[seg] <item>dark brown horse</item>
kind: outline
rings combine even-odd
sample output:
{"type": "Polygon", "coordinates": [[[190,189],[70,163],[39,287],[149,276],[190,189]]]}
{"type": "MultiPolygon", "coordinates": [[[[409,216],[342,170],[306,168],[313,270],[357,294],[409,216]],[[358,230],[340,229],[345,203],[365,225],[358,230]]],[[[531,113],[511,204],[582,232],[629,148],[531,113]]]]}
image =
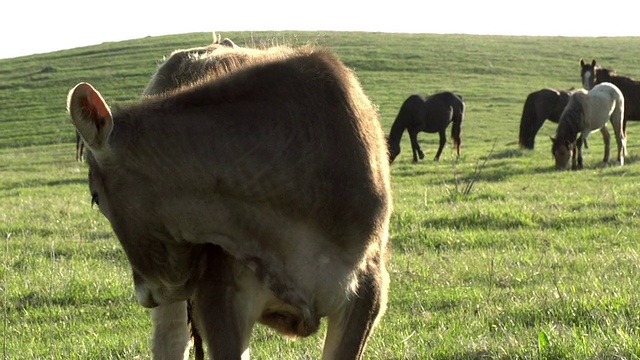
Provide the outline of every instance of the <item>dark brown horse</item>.
{"type": "Polygon", "coordinates": [[[596,60],[594,58],[591,63],[587,63],[582,59],[580,59],[581,73],[581,79],[585,89],[590,90],[594,85],[605,82],[611,83],[618,87],[622,93],[625,99],[624,124],[625,132],[626,130],[626,121],[630,120],[635,121],[640,120],[640,82],[631,78],[619,75],[613,70],[602,68],[596,64],[596,60]]]}
{"type": "Polygon", "coordinates": [[[438,133],[440,140],[439,147],[433,161],[438,161],[446,142],[446,129],[452,123],[451,137],[458,157],[461,152],[461,129],[465,108],[465,104],[462,97],[451,92],[442,92],[428,96],[415,94],[410,96],[404,101],[392,126],[388,138],[390,161],[392,163],[400,152],[400,141],[405,129],[409,133],[413,154],[413,162],[417,164],[418,158],[423,159],[424,155],[417,140],[418,132],[438,133]]]}
{"type": "Polygon", "coordinates": [[[520,148],[534,150],[535,137],[546,120],[558,123],[561,114],[568,102],[570,94],[576,90],[574,88],[567,90],[545,88],[530,93],[527,97],[524,105],[520,124],[519,139],[520,148]]]}

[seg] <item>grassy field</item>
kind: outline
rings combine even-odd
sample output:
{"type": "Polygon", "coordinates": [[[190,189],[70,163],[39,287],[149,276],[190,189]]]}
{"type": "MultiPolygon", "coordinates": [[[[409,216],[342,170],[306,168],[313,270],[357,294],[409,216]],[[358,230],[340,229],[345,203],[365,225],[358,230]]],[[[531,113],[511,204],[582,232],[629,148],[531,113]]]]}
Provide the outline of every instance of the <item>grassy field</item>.
{"type": "MultiPolygon", "coordinates": [[[[640,220],[640,121],[628,124],[629,154],[625,167],[601,167],[602,139],[595,133],[585,154],[585,169],[578,172],[554,172],[549,137],[555,133],[555,124],[547,123],[538,134],[535,151],[518,150],[516,135],[526,94],[544,87],[580,87],[578,59],[597,59],[598,63],[623,75],[640,78],[640,38],[581,38],[315,32],[241,32],[222,34],[240,45],[293,44],[314,43],[332,48],[358,75],[365,89],[379,107],[382,123],[387,133],[403,100],[410,94],[449,90],[462,94],[468,107],[463,127],[463,156],[456,160],[449,145],[438,163],[427,160],[412,165],[409,141],[404,137],[401,153],[392,167],[395,212],[392,219],[390,272],[392,280],[389,309],[369,344],[366,359],[640,359],[640,247],[636,241],[640,220]]],[[[90,203],[85,165],[75,162],[74,130],[65,113],[67,91],[80,81],[88,81],[98,88],[109,103],[127,103],[137,99],[160,59],[175,49],[208,44],[211,34],[201,33],[130,40],[0,61],[0,302],[0,353],[3,359],[149,359],[149,312],[136,304],[128,263],[107,222],[90,203]]],[[[323,335],[290,342],[264,327],[256,328],[251,354],[257,359],[318,359],[323,335]]],[[[419,137],[427,159],[432,159],[437,147],[437,135],[422,133],[419,137]]]]}

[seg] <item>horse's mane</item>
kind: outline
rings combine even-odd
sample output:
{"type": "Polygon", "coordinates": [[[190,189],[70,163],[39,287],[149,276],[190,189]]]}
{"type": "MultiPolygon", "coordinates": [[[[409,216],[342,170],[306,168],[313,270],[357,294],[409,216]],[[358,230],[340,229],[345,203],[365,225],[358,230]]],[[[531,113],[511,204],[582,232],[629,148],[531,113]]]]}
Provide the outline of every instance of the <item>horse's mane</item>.
{"type": "Polygon", "coordinates": [[[584,116],[584,103],[586,100],[586,92],[578,90],[570,96],[569,101],[562,113],[559,120],[556,135],[557,138],[569,138],[569,140],[574,141],[581,129],[581,123],[584,116]]]}
{"type": "Polygon", "coordinates": [[[595,70],[596,70],[597,73],[603,73],[607,75],[608,76],[613,76],[617,77],[619,76],[615,70],[611,69],[604,68],[597,66],[595,70]]]}

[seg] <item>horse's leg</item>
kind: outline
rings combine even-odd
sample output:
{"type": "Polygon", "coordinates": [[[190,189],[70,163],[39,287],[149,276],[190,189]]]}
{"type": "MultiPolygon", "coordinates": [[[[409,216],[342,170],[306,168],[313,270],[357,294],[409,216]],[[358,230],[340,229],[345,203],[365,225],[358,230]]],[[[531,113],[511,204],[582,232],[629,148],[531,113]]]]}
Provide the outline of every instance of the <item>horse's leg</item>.
{"type": "Polygon", "coordinates": [[[351,296],[342,311],[328,316],[328,324],[323,353],[323,360],[336,359],[361,359],[369,337],[378,320],[383,314],[386,308],[389,279],[383,261],[383,255],[379,255],[379,259],[370,262],[364,272],[359,276],[358,283],[357,295],[351,296]]]}
{"type": "Polygon", "coordinates": [[[536,116],[533,124],[531,124],[531,134],[529,139],[527,140],[530,145],[530,149],[532,150],[534,149],[535,139],[536,136],[546,120],[547,119],[543,116],[536,114],[536,116]]]}
{"type": "Polygon", "coordinates": [[[182,301],[171,304],[158,306],[151,310],[151,316],[153,327],[152,342],[151,351],[153,360],[184,360],[189,358],[190,336],[187,321],[187,301],[182,301]]]}
{"type": "Polygon", "coordinates": [[[624,118],[621,132],[621,137],[623,141],[623,148],[624,152],[623,155],[626,156],[627,156],[627,148],[626,143],[627,145],[626,136],[626,128],[627,120],[628,119],[624,118]]]}
{"type": "Polygon", "coordinates": [[[617,156],[619,164],[622,166],[624,165],[624,161],[626,154],[626,138],[625,138],[621,136],[623,134],[620,133],[616,134],[616,139],[618,152],[617,156]]]}
{"type": "Polygon", "coordinates": [[[204,263],[205,268],[198,282],[192,298],[193,321],[207,347],[210,359],[249,359],[249,342],[253,326],[259,317],[264,307],[265,299],[260,295],[263,287],[250,269],[236,260],[217,246],[208,246],[204,252],[204,263]]]}
{"type": "Polygon", "coordinates": [[[439,161],[439,158],[441,154],[446,143],[446,135],[445,130],[447,129],[444,129],[439,132],[439,146],[438,150],[434,159],[434,161],[439,161]]]}
{"type": "Polygon", "coordinates": [[[601,133],[603,137],[604,145],[604,154],[603,163],[607,165],[610,159],[610,134],[606,126],[603,126],[600,130],[601,133]]]}
{"type": "Polygon", "coordinates": [[[619,155],[618,155],[621,167],[623,164],[624,166],[624,159],[627,155],[627,144],[626,137],[620,136],[619,138],[618,151],[619,155]]]}
{"type": "Polygon", "coordinates": [[[624,158],[627,154],[626,143],[626,135],[621,125],[621,124],[612,121],[612,124],[616,138],[617,146],[618,151],[617,156],[618,161],[621,166],[624,165],[624,158]]]}
{"type": "Polygon", "coordinates": [[[583,168],[582,146],[583,142],[583,138],[582,133],[578,138],[576,142],[576,146],[572,154],[572,170],[578,170],[583,168]]]}
{"type": "Polygon", "coordinates": [[[419,131],[410,129],[408,130],[412,147],[413,155],[413,163],[417,163],[418,159],[418,155],[421,160],[424,158],[424,154],[420,148],[419,143],[418,145],[417,136],[418,132],[419,131]]]}

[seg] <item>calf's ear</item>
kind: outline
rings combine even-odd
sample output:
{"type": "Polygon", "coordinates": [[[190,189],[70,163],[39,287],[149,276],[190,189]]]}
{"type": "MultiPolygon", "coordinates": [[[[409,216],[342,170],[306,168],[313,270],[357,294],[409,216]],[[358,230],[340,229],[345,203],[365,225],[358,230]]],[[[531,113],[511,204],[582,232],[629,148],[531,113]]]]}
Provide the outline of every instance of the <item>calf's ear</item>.
{"type": "Polygon", "coordinates": [[[89,84],[83,82],[75,86],[69,93],[67,101],[67,109],[76,128],[82,137],[86,145],[93,151],[97,151],[104,150],[113,127],[113,120],[111,112],[108,106],[98,91],[89,84]]]}

